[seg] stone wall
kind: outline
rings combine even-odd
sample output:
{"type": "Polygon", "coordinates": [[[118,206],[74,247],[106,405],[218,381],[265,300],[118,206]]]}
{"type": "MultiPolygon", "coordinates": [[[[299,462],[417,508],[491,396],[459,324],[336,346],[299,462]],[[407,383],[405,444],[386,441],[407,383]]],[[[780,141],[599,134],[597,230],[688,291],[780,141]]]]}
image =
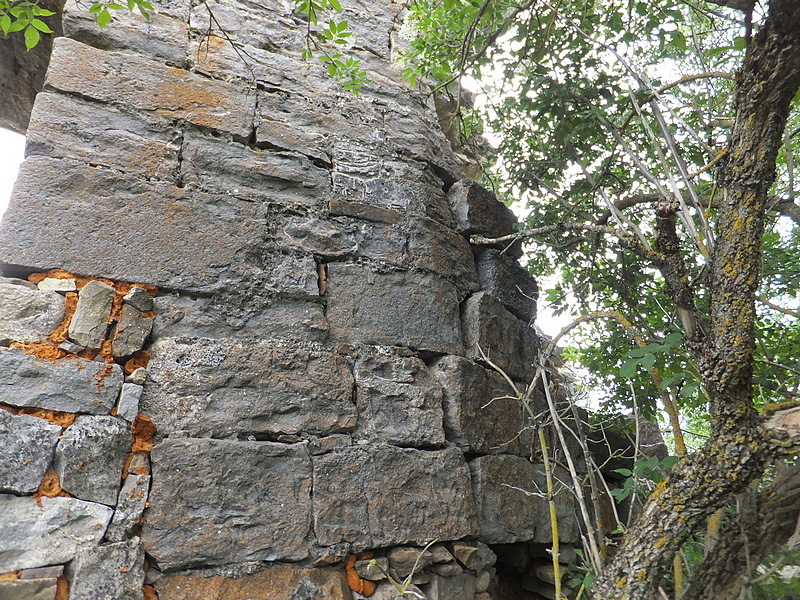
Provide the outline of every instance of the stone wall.
{"type": "MultiPolygon", "coordinates": [[[[552,597],[546,549],[551,542],[546,500],[532,492],[545,486],[527,418],[504,378],[482,363],[481,351],[519,383],[532,378],[541,342],[534,330],[536,283],[516,262],[520,248],[471,248],[469,234],[506,235],[516,219],[492,194],[462,176],[462,167],[438,126],[432,102],[403,85],[391,59],[399,42],[402,3],[373,2],[347,14],[372,83],[357,97],[342,91],[318,65],[298,59],[306,25],[288,2],[164,0],[150,22],[130,14],[101,33],[87,13],[68,3],[63,18],[64,36],[55,40],[43,92],[37,96],[27,132],[27,155],[0,232],[0,462],[0,598],[93,599],[394,598],[399,592],[388,576],[433,600],[487,600],[552,597]],[[236,47],[209,26],[209,7],[236,47]]],[[[570,495],[558,496],[563,544],[580,538],[570,495]]]]}

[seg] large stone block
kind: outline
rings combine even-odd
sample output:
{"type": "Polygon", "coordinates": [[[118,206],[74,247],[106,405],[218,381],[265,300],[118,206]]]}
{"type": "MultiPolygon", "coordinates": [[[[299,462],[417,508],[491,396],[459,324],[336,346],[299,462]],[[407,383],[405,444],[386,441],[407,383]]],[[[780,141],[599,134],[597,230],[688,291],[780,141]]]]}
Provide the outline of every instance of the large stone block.
{"type": "Polygon", "coordinates": [[[142,536],[144,547],[162,569],[174,569],[199,565],[219,565],[252,561],[299,560],[308,556],[311,521],[311,462],[303,444],[284,445],[267,442],[246,442],[205,439],[168,439],[156,445],[151,454],[153,481],[142,536]]]}
{"type": "Polygon", "coordinates": [[[468,234],[480,234],[499,237],[512,233],[517,220],[511,210],[502,203],[489,191],[473,180],[463,179],[453,185],[448,192],[447,198],[454,216],[457,229],[459,233],[468,234]]]}
{"type": "MultiPolygon", "coordinates": [[[[488,370],[469,360],[454,356],[447,356],[438,360],[432,368],[441,385],[444,396],[444,422],[448,440],[454,443],[465,452],[481,454],[503,452],[513,453],[525,456],[530,456],[532,438],[531,423],[526,410],[507,381],[497,372],[488,370]]],[[[531,408],[538,415],[544,408],[535,396],[531,408]]],[[[525,383],[518,383],[518,389],[524,393],[525,383]]]]}
{"type": "Polygon", "coordinates": [[[462,312],[464,342],[468,357],[481,361],[481,351],[509,376],[516,380],[527,381],[535,374],[534,363],[538,361],[539,340],[534,329],[525,324],[504,308],[501,302],[486,292],[479,292],[466,300],[462,312]]]}
{"type": "Polygon", "coordinates": [[[524,322],[531,324],[535,321],[537,308],[538,287],[534,278],[513,258],[495,249],[486,249],[477,256],[477,269],[481,288],[496,297],[504,306],[508,310],[524,322]]]}
{"type": "Polygon", "coordinates": [[[76,94],[101,102],[127,106],[140,111],[152,111],[156,114],[186,121],[201,126],[229,133],[246,140],[252,131],[256,95],[253,91],[196,75],[185,70],[167,67],[155,61],[127,53],[100,50],[66,38],[57,38],[54,43],[45,87],[70,94],[76,94]]]}
{"type": "Polygon", "coordinates": [[[121,482],[121,475],[126,456],[131,452],[132,434],[127,421],[110,416],[80,416],[65,431],[55,453],[54,468],[60,479],[62,489],[79,498],[112,506],[116,504],[121,482]]]}
{"type": "Polygon", "coordinates": [[[64,35],[89,45],[107,50],[133,50],[150,59],[159,59],[180,67],[185,61],[188,38],[187,15],[190,2],[186,0],[170,3],[153,1],[154,10],[149,19],[134,11],[115,11],[113,25],[102,29],[98,27],[95,14],[91,14],[86,5],[81,6],[76,0],[69,0],[66,4],[62,20],[64,35]]]}
{"type": "Polygon", "coordinates": [[[118,365],[100,363],[75,357],[54,361],[40,359],[17,348],[0,348],[0,402],[19,407],[35,407],[66,412],[77,412],[93,414],[108,414],[114,406],[123,382],[122,370],[118,365]]]}
{"type": "Polygon", "coordinates": [[[467,468],[462,453],[454,448],[436,451],[427,451],[387,446],[346,447],[314,458],[314,528],[320,544],[327,546],[349,541],[355,549],[371,548],[409,543],[423,544],[434,539],[457,539],[477,534],[475,507],[467,468]]]}
{"type": "Polygon", "coordinates": [[[65,160],[33,157],[23,163],[11,203],[0,228],[0,262],[41,270],[57,267],[76,273],[88,273],[116,280],[141,282],[169,289],[206,293],[234,288],[237,295],[254,293],[250,289],[293,297],[315,298],[318,294],[316,264],[311,256],[282,253],[272,242],[271,230],[277,227],[275,212],[267,206],[226,196],[212,196],[159,181],[147,182],[113,170],[65,160]],[[78,240],[73,244],[64,244],[65,238],[78,240]]]}
{"type": "Polygon", "coordinates": [[[42,92],[37,97],[27,135],[26,156],[45,156],[53,158],[69,158],[89,163],[100,164],[125,172],[162,180],[176,180],[178,176],[181,132],[164,118],[159,118],[152,115],[141,116],[120,110],[110,105],[104,105],[61,94],[42,92]]]}
{"type": "Polygon", "coordinates": [[[352,600],[343,572],[318,568],[312,569],[283,565],[273,565],[255,573],[239,577],[206,576],[187,574],[167,574],[156,583],[159,600],[248,600],[259,598],[274,600],[352,600]]]}
{"type": "Polygon", "coordinates": [[[139,537],[127,541],[100,546],[80,549],[68,567],[67,576],[70,581],[69,600],[143,600],[144,569],[143,571],[144,554],[139,537]]]}
{"type": "Polygon", "coordinates": [[[51,291],[39,290],[36,285],[24,280],[0,277],[0,345],[8,345],[13,342],[35,341],[43,338],[60,324],[65,314],[65,299],[60,295],[51,291]]]}
{"type": "Polygon", "coordinates": [[[177,295],[161,295],[154,300],[156,317],[153,327],[153,338],[180,337],[224,338],[228,339],[257,338],[261,340],[316,342],[324,341],[327,337],[328,324],[321,303],[277,300],[264,294],[263,296],[250,296],[247,302],[237,305],[216,301],[212,298],[195,298],[177,295]]]}
{"type": "Polygon", "coordinates": [[[153,344],[148,369],[150,375],[141,402],[141,411],[149,415],[164,434],[180,429],[196,436],[226,437],[231,435],[269,437],[281,434],[313,433],[318,434],[340,432],[354,428],[356,423],[356,409],[353,397],[353,378],[344,359],[327,352],[305,349],[291,349],[256,343],[237,343],[199,339],[160,339],[153,344]]]}
{"type": "Polygon", "coordinates": [[[424,362],[417,358],[393,356],[389,354],[375,353],[361,357],[355,364],[356,395],[359,414],[359,426],[355,436],[372,441],[377,441],[400,446],[426,447],[441,446],[445,441],[443,426],[442,393],[438,383],[432,376],[424,362]]]}
{"type": "Polygon", "coordinates": [[[73,559],[80,546],[98,544],[114,511],[105,506],[72,498],[41,498],[0,495],[0,530],[2,537],[0,548],[0,572],[6,572],[68,562],[73,559]]]}
{"type": "MultiPolygon", "coordinates": [[[[489,544],[503,544],[526,541],[538,543],[552,543],[549,507],[546,495],[547,481],[543,465],[536,465],[521,457],[509,455],[496,455],[477,458],[469,463],[473,481],[473,488],[478,507],[479,523],[479,540],[489,544]]],[[[555,498],[560,540],[565,543],[573,541],[579,536],[574,501],[569,490],[559,484],[558,480],[567,481],[570,476],[562,469],[557,469],[554,474],[556,489],[555,498]]]]}
{"type": "Polygon", "coordinates": [[[186,185],[194,185],[206,192],[233,196],[245,200],[270,204],[287,205],[321,206],[327,201],[331,186],[329,171],[316,166],[305,156],[296,153],[254,148],[243,144],[187,132],[184,138],[182,153],[181,175],[186,185]]]}
{"type": "Polygon", "coordinates": [[[399,345],[422,350],[458,354],[462,352],[456,288],[449,282],[430,274],[398,271],[375,272],[368,266],[332,263],[328,265],[328,307],[327,316],[331,326],[330,335],[336,340],[384,345],[399,345]]]}
{"type": "Polygon", "coordinates": [[[4,410],[0,410],[0,492],[23,494],[33,493],[38,488],[49,465],[62,428],[37,417],[24,415],[16,415],[4,410]]]}

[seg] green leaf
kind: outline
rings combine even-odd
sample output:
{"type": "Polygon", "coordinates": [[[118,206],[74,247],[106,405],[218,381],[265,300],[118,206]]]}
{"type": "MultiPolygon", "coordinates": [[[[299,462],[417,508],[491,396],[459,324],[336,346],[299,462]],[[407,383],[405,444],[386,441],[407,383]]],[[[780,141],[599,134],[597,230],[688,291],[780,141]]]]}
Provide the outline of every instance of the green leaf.
{"type": "Polygon", "coordinates": [[[25,29],[24,34],[25,44],[28,51],[32,49],[39,43],[40,39],[40,33],[34,26],[30,26],[25,29]]]}
{"type": "Polygon", "coordinates": [[[4,33],[8,33],[11,25],[11,18],[7,15],[2,15],[0,18],[0,28],[4,33]]]}
{"type": "Polygon", "coordinates": [[[12,22],[8,29],[9,33],[20,31],[26,28],[28,22],[24,20],[17,20],[12,22]]]}
{"type": "Polygon", "coordinates": [[[112,20],[111,14],[107,10],[103,9],[100,13],[98,13],[96,18],[98,25],[101,29],[104,28],[110,24],[112,20]]]}
{"type": "Polygon", "coordinates": [[[338,12],[342,12],[343,10],[341,5],[338,0],[328,0],[329,3],[332,8],[338,12]]]}
{"type": "Polygon", "coordinates": [[[53,33],[53,30],[46,24],[42,21],[38,19],[31,19],[31,25],[39,31],[45,33],[53,33]]]}
{"type": "Polygon", "coordinates": [[[614,469],[613,471],[622,475],[626,477],[630,477],[634,473],[630,470],[625,468],[620,468],[618,469],[614,469]]]}

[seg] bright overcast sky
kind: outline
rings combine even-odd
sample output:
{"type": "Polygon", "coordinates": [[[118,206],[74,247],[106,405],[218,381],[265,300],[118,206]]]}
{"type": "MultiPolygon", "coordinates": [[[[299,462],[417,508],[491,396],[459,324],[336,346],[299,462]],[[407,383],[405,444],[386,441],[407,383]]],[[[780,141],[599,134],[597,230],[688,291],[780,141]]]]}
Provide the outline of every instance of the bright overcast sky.
{"type": "Polygon", "coordinates": [[[23,157],[25,138],[21,135],[9,131],[4,129],[0,129],[0,216],[5,211],[18,170],[23,157]]]}

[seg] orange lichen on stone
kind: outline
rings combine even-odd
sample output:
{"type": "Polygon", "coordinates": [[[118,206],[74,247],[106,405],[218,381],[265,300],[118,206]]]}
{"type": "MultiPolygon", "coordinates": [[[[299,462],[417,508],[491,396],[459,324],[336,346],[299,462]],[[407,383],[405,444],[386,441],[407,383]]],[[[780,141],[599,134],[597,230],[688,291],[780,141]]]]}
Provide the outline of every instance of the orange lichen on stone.
{"type": "Polygon", "coordinates": [[[41,507],[41,497],[46,497],[50,498],[59,496],[66,497],[71,497],[71,495],[63,491],[61,487],[59,478],[53,469],[48,469],[44,475],[41,483],[37,491],[34,496],[41,507]]]}
{"type": "Polygon", "coordinates": [[[57,580],[57,585],[56,594],[54,600],[68,600],[69,594],[69,584],[67,579],[63,574],[57,580]]]}
{"type": "Polygon", "coordinates": [[[156,590],[153,586],[149,585],[143,585],[143,600],[158,600],[158,595],[156,590]]]}
{"type": "Polygon", "coordinates": [[[41,359],[52,360],[58,359],[66,356],[66,353],[53,343],[41,342],[12,342],[9,347],[18,348],[41,359]]]}
{"type": "Polygon", "coordinates": [[[133,436],[132,452],[149,451],[154,447],[153,437],[157,429],[155,425],[150,418],[143,414],[139,414],[131,425],[133,436]]]}
{"type": "Polygon", "coordinates": [[[52,332],[48,335],[48,339],[55,344],[59,344],[67,339],[69,325],[77,307],[78,299],[78,294],[74,292],[68,292],[65,296],[65,315],[60,325],[52,332]]]}
{"type": "Polygon", "coordinates": [[[150,353],[145,350],[141,350],[132,355],[132,357],[122,366],[125,374],[129,375],[139,368],[146,368],[151,357],[150,353]]]}
{"type": "Polygon", "coordinates": [[[0,574],[0,581],[13,581],[19,579],[20,575],[21,575],[21,571],[15,571],[11,572],[0,574]]]}
{"type": "Polygon", "coordinates": [[[350,589],[364,596],[369,597],[375,593],[376,585],[373,581],[362,579],[355,570],[355,564],[357,560],[365,560],[373,557],[373,554],[369,552],[364,552],[357,555],[352,555],[348,556],[345,566],[346,576],[347,583],[350,589]]]}
{"type": "Polygon", "coordinates": [[[18,414],[23,414],[37,417],[64,428],[68,427],[75,421],[77,414],[46,409],[27,407],[19,410],[18,414]]]}
{"type": "Polygon", "coordinates": [[[60,269],[55,269],[46,272],[30,274],[27,279],[31,282],[37,284],[46,278],[61,279],[69,279],[76,278],[76,275],[60,269]]]}

